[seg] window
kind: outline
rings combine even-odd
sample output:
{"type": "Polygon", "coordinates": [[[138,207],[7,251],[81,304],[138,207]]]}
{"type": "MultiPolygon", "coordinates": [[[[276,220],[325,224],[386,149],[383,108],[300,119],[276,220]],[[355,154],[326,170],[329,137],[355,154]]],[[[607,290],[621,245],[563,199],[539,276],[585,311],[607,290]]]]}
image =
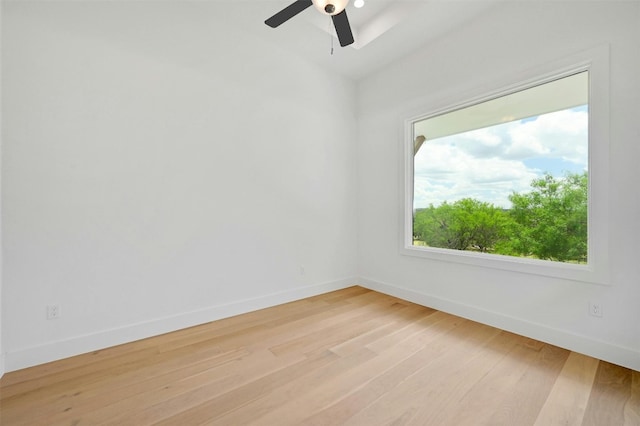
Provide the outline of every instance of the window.
{"type": "Polygon", "coordinates": [[[601,157],[608,144],[608,106],[605,74],[593,61],[545,76],[483,98],[442,109],[407,121],[405,125],[405,195],[403,241],[402,251],[407,254],[598,283],[606,282],[607,208],[598,207],[606,198],[607,157],[601,157]]]}

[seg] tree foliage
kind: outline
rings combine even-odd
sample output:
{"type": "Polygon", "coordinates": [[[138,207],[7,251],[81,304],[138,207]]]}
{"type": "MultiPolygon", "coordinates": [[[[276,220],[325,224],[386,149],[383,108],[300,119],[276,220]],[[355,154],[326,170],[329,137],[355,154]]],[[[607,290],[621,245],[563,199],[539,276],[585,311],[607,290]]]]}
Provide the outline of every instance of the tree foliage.
{"type": "Polygon", "coordinates": [[[416,211],[414,222],[414,234],[416,238],[431,246],[461,250],[474,249],[485,252],[492,248],[497,242],[505,238],[504,232],[509,218],[503,210],[488,203],[469,198],[465,198],[452,204],[445,202],[436,208],[431,204],[428,208],[416,211]]]}
{"type": "Polygon", "coordinates": [[[452,204],[445,202],[436,207],[431,204],[428,208],[416,210],[414,217],[414,238],[430,246],[460,250],[472,250],[517,256],[524,256],[557,261],[587,262],[587,239],[588,177],[586,172],[582,174],[568,174],[563,178],[555,178],[548,174],[531,182],[531,191],[524,193],[513,193],[509,198],[512,205],[510,209],[502,209],[491,204],[468,198],[457,201],[452,204]]]}
{"type": "Polygon", "coordinates": [[[538,258],[559,261],[572,261],[587,262],[587,222],[588,200],[588,178],[586,172],[582,174],[570,174],[562,179],[557,179],[548,174],[532,182],[532,191],[524,194],[513,193],[510,197],[512,207],[510,213],[515,223],[513,231],[514,238],[509,241],[512,250],[521,255],[532,255],[538,258]]]}

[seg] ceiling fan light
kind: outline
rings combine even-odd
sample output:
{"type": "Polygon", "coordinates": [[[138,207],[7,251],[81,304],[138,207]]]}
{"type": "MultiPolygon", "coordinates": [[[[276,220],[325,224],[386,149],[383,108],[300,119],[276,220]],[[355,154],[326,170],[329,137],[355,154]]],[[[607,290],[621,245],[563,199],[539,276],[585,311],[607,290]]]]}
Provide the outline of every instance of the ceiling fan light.
{"type": "Polygon", "coordinates": [[[349,0],[312,0],[315,7],[323,14],[331,16],[336,15],[340,13],[345,9],[347,5],[349,0]]]}

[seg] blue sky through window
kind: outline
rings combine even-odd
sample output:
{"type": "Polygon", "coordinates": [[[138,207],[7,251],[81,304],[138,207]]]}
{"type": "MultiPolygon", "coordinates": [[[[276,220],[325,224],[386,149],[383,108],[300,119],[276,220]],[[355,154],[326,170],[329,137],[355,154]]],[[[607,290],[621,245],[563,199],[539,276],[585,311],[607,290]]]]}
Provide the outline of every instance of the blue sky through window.
{"type": "Polygon", "coordinates": [[[508,197],[512,192],[525,192],[529,190],[531,181],[547,172],[559,178],[567,172],[580,173],[588,169],[588,105],[577,107],[554,112],[445,137],[426,141],[414,158],[414,208],[428,207],[430,203],[436,206],[445,201],[452,202],[469,197],[505,208],[511,206],[508,197]]]}

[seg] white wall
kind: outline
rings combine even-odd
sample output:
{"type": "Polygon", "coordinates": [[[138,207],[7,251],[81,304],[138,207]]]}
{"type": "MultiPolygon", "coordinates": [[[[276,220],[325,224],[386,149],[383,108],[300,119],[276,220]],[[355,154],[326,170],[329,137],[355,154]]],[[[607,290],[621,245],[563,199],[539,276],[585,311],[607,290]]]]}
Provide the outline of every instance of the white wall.
{"type": "Polygon", "coordinates": [[[4,349],[7,353],[7,371],[334,289],[356,283],[356,164],[355,84],[293,57],[277,47],[228,25],[214,2],[124,2],[55,2],[7,2],[4,12],[3,76],[4,136],[3,178],[5,263],[3,313],[5,317],[4,349]],[[61,319],[45,320],[45,306],[54,303],[61,304],[61,319]]]}
{"type": "Polygon", "coordinates": [[[640,49],[639,2],[580,2],[504,2],[469,24],[360,82],[359,87],[359,177],[359,270],[366,286],[393,294],[640,370],[640,263],[637,258],[640,238],[640,194],[637,188],[640,126],[638,119],[640,100],[640,49]],[[602,286],[399,255],[400,166],[402,121],[420,107],[429,108],[446,99],[474,95],[504,86],[504,78],[603,43],[609,43],[611,48],[610,181],[610,247],[612,278],[611,286],[602,286]],[[598,300],[604,305],[604,318],[587,316],[588,300],[598,300]]]}
{"type": "MultiPolygon", "coordinates": [[[[639,237],[640,195],[635,186],[640,131],[638,125],[640,12],[637,2],[505,2],[478,19],[359,83],[357,94],[353,83],[306,63],[243,31],[230,28],[212,3],[202,2],[114,2],[19,2],[3,2],[2,97],[2,183],[4,246],[1,349],[7,354],[7,371],[356,283],[359,274],[364,285],[638,369],[640,365],[640,263],[636,258],[639,237]],[[501,84],[502,77],[604,42],[611,44],[611,224],[612,286],[606,287],[401,256],[398,251],[400,137],[403,114],[450,96],[481,91],[501,84]],[[601,300],[606,311],[602,320],[586,316],[588,300],[601,300]],[[62,305],[61,319],[45,320],[46,304],[62,305]]],[[[248,10],[258,6],[253,2],[235,2],[248,10]]]]}
{"type": "MultiPolygon", "coordinates": [[[[3,285],[2,276],[2,224],[0,219],[0,379],[2,377],[5,371],[5,356],[3,348],[3,323],[2,319],[3,315],[2,302],[3,285]]],[[[2,163],[1,159],[2,149],[2,106],[0,102],[0,218],[2,217],[2,194],[1,187],[2,163]]],[[[0,51],[2,51],[2,16],[3,4],[0,0],[0,51]]],[[[0,54],[0,83],[2,80],[2,59],[0,54]]],[[[0,99],[2,99],[2,84],[0,84],[0,99]]]]}

